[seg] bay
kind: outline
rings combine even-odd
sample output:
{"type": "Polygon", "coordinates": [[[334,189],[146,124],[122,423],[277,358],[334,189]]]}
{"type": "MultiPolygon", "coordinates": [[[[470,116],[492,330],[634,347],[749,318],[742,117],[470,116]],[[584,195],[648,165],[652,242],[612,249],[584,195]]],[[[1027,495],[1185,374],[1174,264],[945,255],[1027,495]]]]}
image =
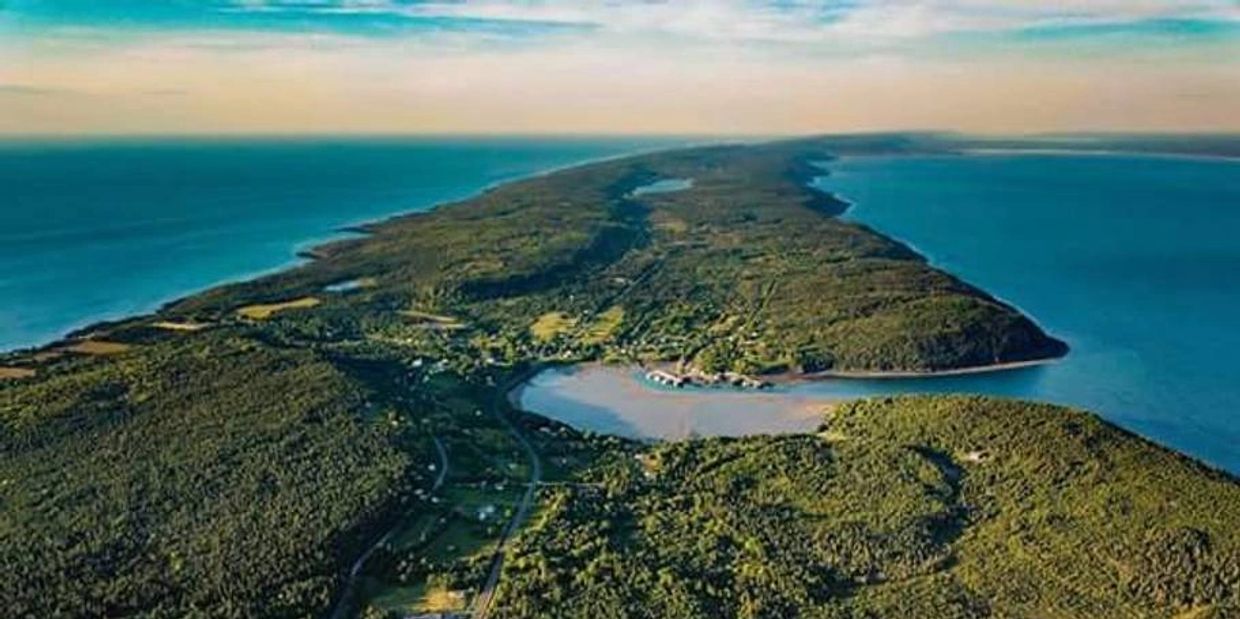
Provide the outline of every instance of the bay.
{"type": "MultiPolygon", "coordinates": [[[[787,431],[790,416],[810,403],[903,393],[980,393],[1050,402],[1088,409],[1123,427],[1232,472],[1240,472],[1240,200],[1240,162],[1220,159],[1121,155],[999,155],[863,157],[832,160],[816,185],[852,203],[845,217],[910,244],[938,266],[1022,309],[1072,348],[1064,359],[1045,365],[1000,372],[926,378],[821,380],[778,387],[773,393],[787,395],[787,406],[773,413],[769,397],[760,405],[729,391],[696,389],[699,404],[668,407],[657,425],[642,422],[666,395],[633,372],[552,370],[525,386],[520,397],[530,409],[589,428],[592,418],[608,429],[623,428],[632,436],[649,438],[787,431]],[[747,420],[712,423],[729,415],[747,420]],[[629,383],[642,385],[640,398],[629,383]]],[[[797,414],[801,429],[812,429],[816,421],[797,414]]]]}

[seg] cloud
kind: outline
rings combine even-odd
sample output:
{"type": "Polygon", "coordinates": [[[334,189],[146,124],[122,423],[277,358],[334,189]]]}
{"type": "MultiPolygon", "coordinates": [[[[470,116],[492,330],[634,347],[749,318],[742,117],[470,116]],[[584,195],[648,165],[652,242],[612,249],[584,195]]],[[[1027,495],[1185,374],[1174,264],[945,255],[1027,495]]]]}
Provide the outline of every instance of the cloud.
{"type": "Polygon", "coordinates": [[[490,23],[572,26],[605,33],[644,36],[687,37],[691,39],[806,43],[829,41],[836,38],[861,39],[906,39],[962,32],[1007,31],[1054,26],[1139,23],[1148,20],[1201,20],[1235,24],[1240,22],[1240,6],[1233,0],[1066,0],[1058,2],[1027,0],[841,0],[818,2],[799,0],[683,0],[678,2],[650,0],[484,0],[477,1],[325,0],[319,1],[239,0],[234,10],[327,15],[349,14],[490,23]]]}
{"type": "Polygon", "coordinates": [[[320,131],[793,133],[833,130],[943,128],[982,130],[1153,129],[1237,128],[1237,22],[1235,2],[1128,0],[919,0],[767,0],[624,0],[482,0],[475,2],[388,0],[222,0],[212,3],[160,3],[160,15],[144,21],[141,7],[153,4],[130,0],[59,0],[62,8],[75,3],[88,9],[26,16],[25,21],[0,19],[0,95],[0,131],[320,131]],[[71,91],[91,96],[42,99],[46,94],[71,91]]]}

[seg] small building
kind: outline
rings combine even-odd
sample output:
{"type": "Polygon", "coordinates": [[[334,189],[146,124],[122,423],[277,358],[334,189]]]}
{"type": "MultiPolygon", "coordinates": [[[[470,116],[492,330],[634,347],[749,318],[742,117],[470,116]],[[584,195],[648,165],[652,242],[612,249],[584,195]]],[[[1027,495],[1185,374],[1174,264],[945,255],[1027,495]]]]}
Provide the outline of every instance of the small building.
{"type": "Polygon", "coordinates": [[[477,517],[479,521],[484,521],[488,520],[496,514],[497,508],[493,505],[485,505],[477,509],[477,517]]]}
{"type": "Polygon", "coordinates": [[[652,370],[645,375],[646,379],[658,384],[675,387],[682,387],[688,382],[685,377],[661,370],[652,370]]]}

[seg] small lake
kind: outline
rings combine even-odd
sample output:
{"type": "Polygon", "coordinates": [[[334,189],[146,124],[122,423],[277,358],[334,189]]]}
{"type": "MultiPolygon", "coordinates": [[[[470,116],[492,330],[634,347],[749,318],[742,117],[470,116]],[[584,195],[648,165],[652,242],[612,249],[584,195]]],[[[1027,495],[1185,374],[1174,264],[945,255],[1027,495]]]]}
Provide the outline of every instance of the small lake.
{"type": "Polygon", "coordinates": [[[693,184],[692,179],[671,178],[667,179],[661,179],[636,188],[631,193],[632,196],[637,196],[678,192],[692,188],[693,184]]]}
{"type": "Polygon", "coordinates": [[[630,369],[551,370],[535,378],[520,394],[522,406],[583,428],[653,438],[813,429],[818,420],[805,418],[806,407],[856,397],[902,393],[972,392],[1052,402],[1086,408],[1128,429],[1232,472],[1240,472],[1240,235],[1240,162],[1201,158],[1106,155],[999,155],[850,158],[831,162],[817,185],[855,204],[845,217],[910,243],[939,266],[1017,306],[1073,347],[1067,358],[1051,364],[1001,372],[946,377],[869,380],[838,379],[792,384],[767,392],[739,395],[721,390],[668,391],[646,383],[630,369]]]}

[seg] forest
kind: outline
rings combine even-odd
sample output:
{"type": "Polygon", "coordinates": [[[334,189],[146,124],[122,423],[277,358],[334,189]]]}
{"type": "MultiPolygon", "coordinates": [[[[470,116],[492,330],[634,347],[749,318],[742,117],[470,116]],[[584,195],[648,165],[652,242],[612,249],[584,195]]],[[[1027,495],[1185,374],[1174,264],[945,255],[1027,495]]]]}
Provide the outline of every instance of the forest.
{"type": "Polygon", "coordinates": [[[1240,611],[1240,487],[1231,479],[1080,412],[1051,406],[966,396],[874,399],[844,405],[831,412],[816,435],[711,439],[637,447],[582,472],[580,484],[548,491],[546,513],[521,536],[505,575],[498,616],[619,617],[1228,617],[1240,611]]]}

